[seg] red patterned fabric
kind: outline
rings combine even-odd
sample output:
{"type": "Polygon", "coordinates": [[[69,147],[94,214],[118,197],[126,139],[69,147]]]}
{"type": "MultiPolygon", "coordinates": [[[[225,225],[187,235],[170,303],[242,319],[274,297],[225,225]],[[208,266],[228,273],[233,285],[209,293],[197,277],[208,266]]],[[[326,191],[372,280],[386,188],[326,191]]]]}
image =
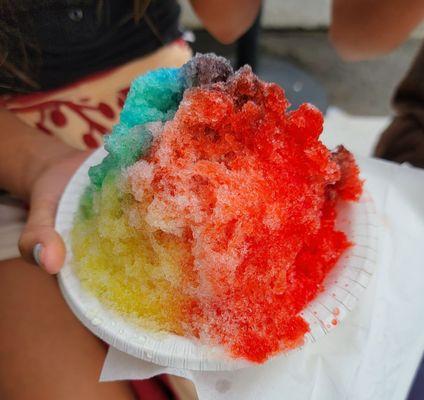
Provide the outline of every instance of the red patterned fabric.
{"type": "Polygon", "coordinates": [[[139,400],[177,400],[176,396],[173,392],[170,385],[166,375],[160,375],[151,379],[143,380],[131,381],[132,386],[135,392],[138,396],[139,400]]]}
{"type": "Polygon", "coordinates": [[[141,59],[136,59],[124,65],[90,75],[71,84],[57,89],[24,95],[4,95],[0,97],[0,106],[9,110],[26,123],[39,131],[56,137],[73,147],[81,149],[96,148],[102,144],[104,134],[108,133],[117,122],[131,82],[137,76],[150,70],[161,67],[178,67],[185,63],[191,56],[191,49],[183,40],[178,40],[141,59]]]}

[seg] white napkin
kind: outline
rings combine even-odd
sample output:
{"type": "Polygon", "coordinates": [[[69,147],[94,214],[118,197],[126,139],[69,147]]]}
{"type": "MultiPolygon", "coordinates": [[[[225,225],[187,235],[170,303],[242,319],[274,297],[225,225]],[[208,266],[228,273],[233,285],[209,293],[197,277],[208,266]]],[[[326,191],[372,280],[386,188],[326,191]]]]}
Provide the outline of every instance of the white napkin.
{"type": "Polygon", "coordinates": [[[192,379],[200,399],[228,400],[245,399],[335,400],[346,399],[394,400],[405,398],[420,360],[424,347],[424,170],[372,159],[361,159],[359,164],[381,220],[378,261],[376,272],[369,287],[353,312],[344,319],[338,328],[316,342],[302,349],[274,359],[264,365],[230,372],[205,372],[177,370],[156,365],[135,358],[110,347],[101,375],[101,381],[125,379],[144,379],[164,372],[192,379]]]}

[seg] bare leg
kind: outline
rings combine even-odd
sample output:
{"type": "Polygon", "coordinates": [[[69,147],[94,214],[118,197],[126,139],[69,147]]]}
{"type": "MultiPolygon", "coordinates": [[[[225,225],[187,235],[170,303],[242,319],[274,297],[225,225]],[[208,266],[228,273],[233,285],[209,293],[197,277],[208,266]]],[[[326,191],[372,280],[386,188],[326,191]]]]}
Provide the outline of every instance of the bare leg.
{"type": "Polygon", "coordinates": [[[53,400],[84,399],[95,400],[129,400],[135,398],[128,382],[99,383],[98,379],[106,351],[105,347],[100,341],[81,325],[71,312],[61,296],[56,279],[20,259],[0,261],[0,398],[11,400],[53,400]]]}

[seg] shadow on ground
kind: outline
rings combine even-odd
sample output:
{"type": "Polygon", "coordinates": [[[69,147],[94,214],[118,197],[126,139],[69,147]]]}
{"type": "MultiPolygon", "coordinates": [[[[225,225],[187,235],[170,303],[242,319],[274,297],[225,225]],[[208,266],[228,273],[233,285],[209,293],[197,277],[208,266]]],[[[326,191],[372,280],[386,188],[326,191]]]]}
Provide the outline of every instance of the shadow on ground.
{"type": "MultiPolygon", "coordinates": [[[[417,39],[411,39],[389,55],[371,61],[352,63],[343,62],[329,42],[325,31],[310,32],[298,31],[263,31],[260,35],[259,67],[258,72],[264,79],[276,81],[287,88],[289,98],[293,104],[307,100],[315,103],[324,111],[326,103],[336,106],[353,115],[387,115],[391,113],[390,102],[394,90],[397,84],[403,77],[420,45],[421,41],[417,39]],[[290,75],[290,68],[287,69],[287,64],[294,66],[291,70],[295,70],[306,73],[312,80],[303,86],[308,90],[299,90],[298,75],[290,75]]],[[[225,46],[218,43],[205,31],[195,31],[196,41],[193,45],[193,50],[203,52],[212,51],[230,58],[234,59],[235,49],[234,45],[225,46]]]]}

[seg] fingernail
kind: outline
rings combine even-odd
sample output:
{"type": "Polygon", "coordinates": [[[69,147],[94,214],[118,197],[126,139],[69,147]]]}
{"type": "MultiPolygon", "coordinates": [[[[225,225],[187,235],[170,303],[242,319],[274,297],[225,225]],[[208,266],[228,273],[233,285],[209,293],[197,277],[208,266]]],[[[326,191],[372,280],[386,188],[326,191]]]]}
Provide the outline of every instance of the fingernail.
{"type": "Polygon", "coordinates": [[[42,266],[41,257],[41,252],[43,248],[42,244],[40,243],[38,243],[34,246],[33,251],[33,257],[37,264],[37,265],[41,267],[42,266]]]}

